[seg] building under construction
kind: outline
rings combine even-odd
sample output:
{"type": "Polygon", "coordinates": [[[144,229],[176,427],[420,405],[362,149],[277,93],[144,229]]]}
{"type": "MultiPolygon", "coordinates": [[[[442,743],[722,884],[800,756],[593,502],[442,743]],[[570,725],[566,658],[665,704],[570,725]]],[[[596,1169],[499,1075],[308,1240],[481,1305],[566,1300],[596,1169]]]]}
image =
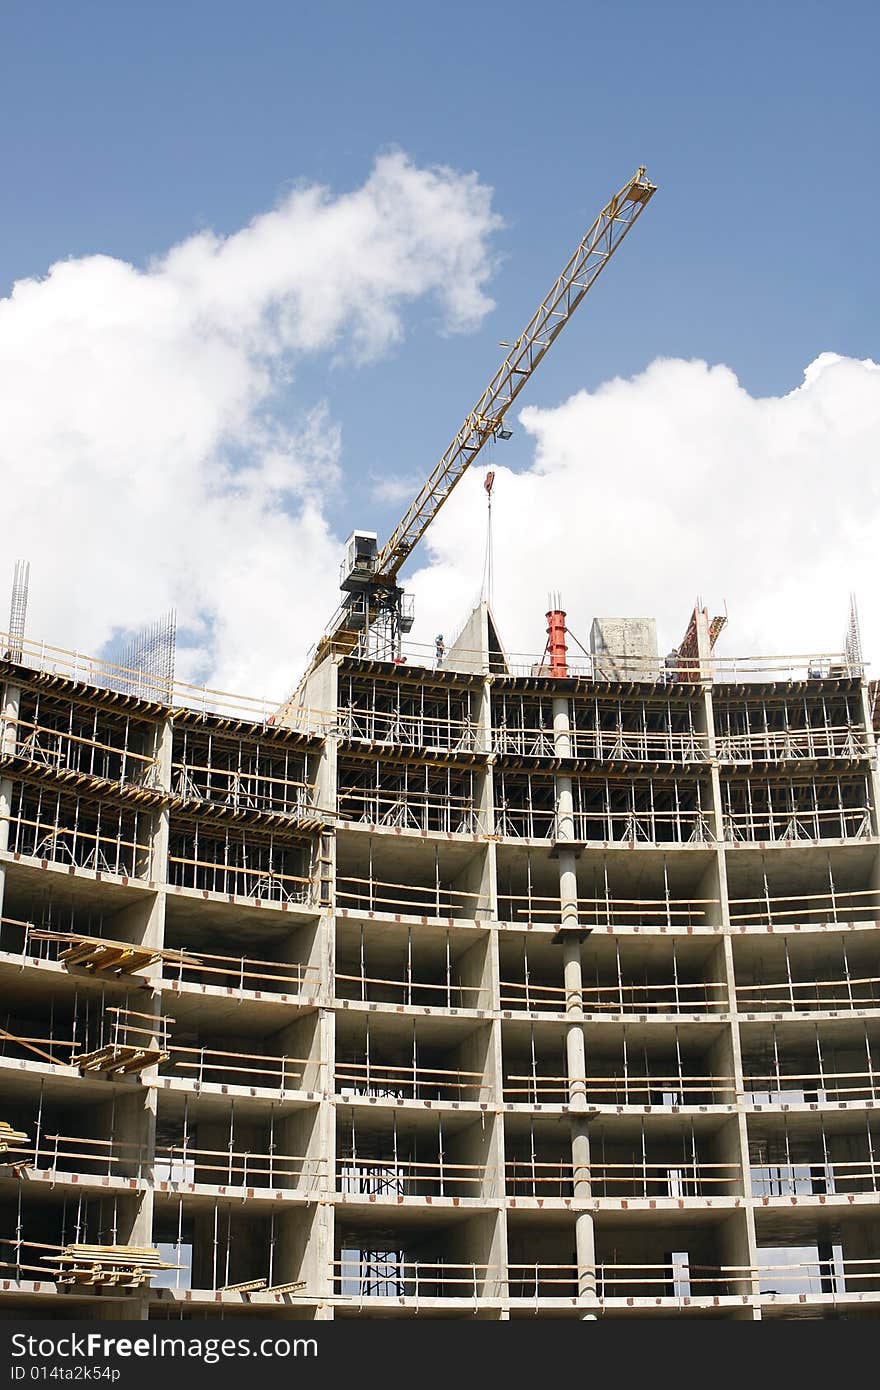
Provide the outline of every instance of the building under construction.
{"type": "Polygon", "coordinates": [[[486,438],[505,438],[504,413],[653,191],[641,170],[605,208],[386,546],[355,532],[342,571],[343,600],[291,701],[271,707],[174,682],[170,632],[157,627],[116,667],[26,640],[21,585],[0,655],[0,1307],[4,1317],[539,1318],[875,1318],[880,1310],[880,806],[873,713],[854,620],[840,654],[734,660],[715,651],[722,622],[697,605],[678,649],[659,660],[652,621],[596,619],[586,651],[575,654],[560,605],[551,606],[544,654],[522,659],[505,651],[487,601],[478,603],[455,641],[418,649],[397,571],[486,438]]]}
{"type": "Polygon", "coordinates": [[[519,672],[504,656],[484,603],[437,665],[328,652],[286,725],[256,707],[173,686],[168,702],[120,692],[110,672],[27,642],[2,663],[0,1011],[0,1304],[7,1315],[393,1317],[873,1317],[880,1308],[880,1048],[878,784],[868,690],[853,650],[780,678],[769,664],[717,660],[704,612],[694,614],[694,652],[673,671],[650,656],[596,651],[575,670],[559,650],[519,672]]]}

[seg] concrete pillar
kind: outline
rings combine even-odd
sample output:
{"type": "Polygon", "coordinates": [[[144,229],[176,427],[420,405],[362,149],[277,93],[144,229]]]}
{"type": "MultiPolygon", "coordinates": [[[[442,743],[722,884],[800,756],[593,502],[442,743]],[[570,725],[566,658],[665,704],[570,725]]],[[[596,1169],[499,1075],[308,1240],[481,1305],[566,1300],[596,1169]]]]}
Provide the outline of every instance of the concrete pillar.
{"type": "MultiPolygon", "coordinates": [[[[732,1216],[726,1226],[728,1263],[756,1267],[758,1262],[753,1196],[751,1185],[748,1132],[741,1046],[738,1022],[733,945],[731,933],[726,853],[722,832],[719,771],[717,762],[713,761],[712,772],[716,835],[718,839],[717,856],[719,922],[722,932],[724,978],[727,990],[727,1007],[730,1018],[730,1026],[724,1051],[730,1059],[723,1064],[731,1069],[736,1107],[736,1141],[731,1145],[729,1161],[739,1163],[742,1189],[745,1201],[744,1221],[732,1216]]],[[[759,1318],[759,1279],[756,1274],[747,1282],[737,1285],[738,1290],[752,1297],[753,1317],[759,1318]]],[[[710,730],[714,723],[710,693],[707,702],[710,730]]]]}
{"type": "MultiPolygon", "coordinates": [[[[572,781],[570,776],[557,774],[555,787],[556,811],[555,844],[559,867],[560,917],[566,1008],[566,1064],[570,1113],[573,1175],[573,1193],[576,1203],[592,1196],[590,1144],[588,1128],[590,1118],[586,1096],[586,1050],[583,1020],[583,988],[580,943],[572,781]]],[[[583,1210],[576,1213],[575,1233],[579,1299],[589,1306],[582,1316],[591,1318],[596,1295],[595,1233],[592,1212],[583,1210]]],[[[553,699],[554,747],[557,757],[571,757],[569,705],[565,696],[553,699]]]]}
{"type": "MultiPolygon", "coordinates": [[[[0,706],[0,754],[7,755],[15,752],[17,740],[17,721],[19,717],[21,692],[20,687],[8,684],[3,689],[2,702],[0,706]]],[[[9,777],[0,775],[0,852],[8,849],[13,782],[9,777]]],[[[2,916],[5,879],[5,866],[0,862],[0,916],[2,916]]]]}
{"type": "MultiPolygon", "coordinates": [[[[162,806],[157,812],[153,823],[150,861],[148,877],[158,890],[152,902],[148,920],[142,940],[144,945],[154,948],[162,948],[164,941],[165,891],[167,876],[170,827],[170,812],[167,806],[162,806]]],[[[155,729],[154,755],[157,761],[156,772],[156,785],[164,791],[170,790],[172,773],[173,720],[170,713],[155,729]]],[[[160,966],[151,967],[150,975],[157,978],[161,972],[160,966]]]]}
{"type": "Polygon", "coordinates": [[[865,744],[869,758],[868,776],[871,793],[871,812],[872,834],[876,836],[880,831],[880,769],[877,758],[878,746],[873,727],[870,698],[867,681],[864,677],[861,682],[860,695],[865,744]]]}

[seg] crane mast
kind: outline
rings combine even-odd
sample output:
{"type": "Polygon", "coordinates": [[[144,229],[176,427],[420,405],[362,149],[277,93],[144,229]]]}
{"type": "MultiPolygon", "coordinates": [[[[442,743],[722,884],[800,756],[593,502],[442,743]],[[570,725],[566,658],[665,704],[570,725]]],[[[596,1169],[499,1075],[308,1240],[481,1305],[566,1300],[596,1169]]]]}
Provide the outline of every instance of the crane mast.
{"type": "Polygon", "coordinates": [[[354,532],[349,540],[341,577],[343,601],[314,649],[306,675],[330,648],[347,653],[358,648],[376,623],[384,624],[387,644],[399,644],[400,634],[413,626],[396,577],[420,538],[490,437],[510,437],[502,430],[505,414],[655,192],[643,165],[605,205],[508,353],[386,543],[378,550],[374,533],[354,532]]]}

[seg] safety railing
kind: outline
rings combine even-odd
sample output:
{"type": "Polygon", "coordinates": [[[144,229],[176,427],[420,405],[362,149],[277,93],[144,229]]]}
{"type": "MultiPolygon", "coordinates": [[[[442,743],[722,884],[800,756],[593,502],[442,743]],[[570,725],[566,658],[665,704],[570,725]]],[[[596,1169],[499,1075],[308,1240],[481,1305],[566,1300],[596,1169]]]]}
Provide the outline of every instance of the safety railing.
{"type": "Polygon", "coordinates": [[[443,982],[421,980],[410,975],[401,979],[337,972],[335,976],[337,998],[354,1001],[396,1003],[406,1006],[431,1007],[439,1009],[477,1009],[489,1007],[491,1002],[490,990],[479,986],[467,985],[450,980],[443,982]]]}
{"type": "Polygon", "coordinates": [[[422,1197],[427,1196],[466,1196],[475,1198],[481,1195],[487,1165],[450,1162],[443,1157],[430,1161],[389,1156],[382,1158],[365,1158],[360,1155],[343,1155],[337,1161],[336,1191],[342,1194],[351,1195],[422,1197]]]}
{"type": "Polygon", "coordinates": [[[567,1105],[575,1091],[586,1095],[587,1102],[600,1106],[632,1105],[671,1108],[692,1105],[730,1105],[736,1100],[735,1082],[732,1077],[700,1075],[665,1074],[658,1070],[644,1076],[634,1072],[587,1076],[583,1086],[575,1086],[567,1076],[534,1070],[512,1071],[506,1075],[503,1084],[504,1101],[515,1104],[536,1104],[567,1105]]]}
{"type": "Polygon", "coordinates": [[[480,1072],[455,1068],[442,1068],[422,1065],[417,1063],[395,1064],[365,1058],[361,1060],[336,1060],[336,1089],[338,1094],[403,1099],[447,1101],[472,1101],[484,1099],[491,1091],[480,1072]]]}
{"type": "Polygon", "coordinates": [[[869,735],[863,726],[849,724],[841,726],[818,725],[799,728],[761,730],[744,733],[716,733],[716,755],[720,761],[733,763],[778,762],[830,759],[860,759],[870,755],[869,735]]]}
{"type": "Polygon", "coordinates": [[[871,1157],[860,1160],[836,1160],[819,1155],[813,1159],[803,1157],[780,1163],[756,1157],[750,1161],[751,1188],[754,1197],[783,1197],[813,1195],[845,1195],[853,1193],[875,1193],[880,1191],[880,1164],[871,1157]]]}
{"type": "Polygon", "coordinates": [[[768,927],[781,928],[862,922],[874,923],[880,920],[880,890],[875,888],[844,890],[829,889],[823,892],[788,895],[772,895],[768,892],[758,897],[731,897],[729,901],[731,926],[744,930],[768,927]]]}
{"type": "Polygon", "coordinates": [[[260,773],[243,768],[226,768],[187,761],[175,761],[172,765],[171,793],[178,800],[198,806],[209,804],[245,811],[276,813],[294,819],[313,818],[319,813],[314,803],[315,783],[290,777],[260,773]]]}
{"type": "Polygon", "coordinates": [[[77,1068],[95,1073],[134,1072],[159,1061],[164,1054],[170,1018],[111,1005],[89,1011],[87,1002],[83,1006],[76,995],[71,1002],[72,1015],[49,1021],[49,1032],[31,1033],[26,1020],[17,1020],[7,1015],[4,1026],[0,1027],[0,1057],[77,1068]]]}
{"type": "Polygon", "coordinates": [[[729,842],[758,841],[782,843],[805,841],[815,842],[830,838],[861,840],[873,834],[871,812],[869,805],[847,806],[841,805],[831,808],[787,808],[783,806],[775,810],[769,807],[734,812],[724,809],[722,816],[724,839],[729,842]]]}
{"type": "Polygon", "coordinates": [[[180,841],[171,846],[179,851],[168,855],[168,881],[173,886],[211,892],[253,900],[306,905],[312,896],[314,884],[308,876],[289,872],[277,866],[277,860],[285,861],[283,849],[275,857],[268,851],[261,853],[257,846],[250,846],[251,854],[242,841],[236,844],[231,854],[229,845],[221,841],[216,844],[216,858],[207,857],[208,845],[202,851],[191,854],[180,853],[180,841]]]}
{"type": "MultiPolygon", "coordinates": [[[[565,757],[588,761],[685,765],[708,760],[708,744],[704,737],[695,732],[680,732],[648,729],[571,727],[564,734],[565,757]]],[[[501,725],[492,729],[492,750],[499,755],[532,758],[556,758],[562,756],[562,741],[555,736],[552,726],[524,727],[501,725]]]]}
{"type": "Polygon", "coordinates": [[[844,1012],[880,1008],[880,977],[844,975],[834,979],[760,981],[737,984],[736,989],[737,1008],[743,1012],[800,1013],[818,1011],[844,1012]]]}
{"type": "MultiPolygon", "coordinates": [[[[104,689],[129,691],[139,699],[169,707],[180,706],[208,715],[214,715],[260,724],[274,724],[278,718],[281,700],[257,698],[181,681],[170,681],[163,676],[100,659],[45,642],[0,632],[0,659],[8,652],[16,664],[28,670],[43,672],[104,689]]],[[[283,723],[298,732],[324,734],[332,721],[330,713],[320,709],[293,706],[287,703],[283,723]]]]}
{"type": "MultiPolygon", "coordinates": [[[[315,1089],[303,1085],[309,1059],[284,1055],[273,1055],[265,1051],[252,1053],[206,1046],[184,1046],[171,1041],[168,1046],[168,1056],[160,1065],[160,1075],[178,1078],[198,1086],[209,1084],[227,1084],[283,1092],[290,1090],[315,1089]]],[[[314,1071],[320,1071],[320,1066],[315,1064],[314,1071]]]]}
{"type": "Polygon", "coordinates": [[[106,782],[123,789],[128,786],[139,788],[156,787],[158,766],[155,756],[132,749],[128,743],[128,724],[102,729],[103,738],[25,719],[6,718],[6,725],[15,729],[15,756],[42,768],[77,773],[83,776],[106,782]],[[116,743],[106,741],[112,732],[118,735],[116,743]]]}
{"type": "Polygon", "coordinates": [[[65,811],[64,819],[19,811],[0,817],[9,823],[8,851],[12,853],[96,872],[149,879],[153,851],[151,840],[140,836],[142,817],[121,807],[105,807],[101,801],[88,804],[88,814],[81,817],[78,803],[65,811]]]}
{"type": "MultiPolygon", "coordinates": [[[[728,1195],[741,1190],[741,1169],[739,1164],[707,1162],[701,1159],[671,1159],[660,1161],[590,1162],[588,1177],[590,1196],[607,1198],[673,1198],[728,1195]]],[[[507,1196],[566,1197],[573,1195],[575,1170],[570,1160],[551,1160],[509,1159],[505,1165],[507,1196]]]]}
{"type": "Polygon", "coordinates": [[[311,1190],[319,1184],[325,1165],[324,1159],[288,1154],[272,1150],[262,1151],[229,1147],[213,1149],[178,1142],[178,1144],[158,1144],[155,1149],[154,1180],[178,1184],[248,1188],[279,1188],[297,1190],[311,1190]]]}
{"type": "Polygon", "coordinates": [[[365,912],[369,913],[378,912],[423,917],[474,919],[489,912],[489,900],[486,894],[456,888],[436,882],[429,885],[384,881],[376,878],[339,874],[336,879],[335,897],[338,906],[352,913],[365,912]]]}
{"type": "Polygon", "coordinates": [[[313,994],[320,986],[320,972],[316,967],[290,962],[265,960],[241,956],[230,956],[200,951],[192,952],[183,947],[179,952],[167,947],[162,956],[162,980],[164,984],[216,986],[230,992],[267,992],[288,995],[313,994]]]}
{"type": "Polygon", "coordinates": [[[33,1147],[26,1159],[26,1166],[38,1172],[55,1174],[65,1172],[81,1177],[133,1177],[141,1181],[149,1175],[148,1150],[145,1145],[113,1137],[105,1139],[61,1134],[40,1133],[38,1129],[34,1136],[33,1147]]]}
{"type": "Polygon", "coordinates": [[[715,841],[709,816],[700,809],[683,809],[675,811],[661,811],[648,808],[615,810],[598,807],[594,810],[575,810],[571,816],[562,818],[552,809],[513,804],[509,801],[497,801],[495,808],[495,827],[498,834],[507,838],[557,840],[561,831],[569,830],[574,841],[597,843],[626,843],[652,845],[677,844],[707,844],[715,841]]]}
{"type": "MultiPolygon", "coordinates": [[[[717,898],[630,898],[603,895],[578,897],[576,901],[579,923],[590,927],[625,928],[632,925],[640,928],[689,928],[705,924],[712,915],[720,919],[720,904],[717,898]]],[[[530,891],[515,893],[505,888],[499,888],[498,897],[499,919],[512,925],[545,924],[559,926],[561,905],[559,894],[545,895],[530,891]]]]}
{"type": "Polygon", "coordinates": [[[403,1252],[385,1251],[369,1251],[359,1257],[345,1256],[333,1261],[335,1294],[359,1297],[455,1298],[462,1299],[501,1296],[505,1287],[502,1267],[483,1263],[452,1262],[407,1259],[403,1252]]]}
{"type": "Polygon", "coordinates": [[[336,735],[348,742],[378,744],[427,752],[485,752],[485,737],[478,723],[470,718],[456,719],[415,712],[389,711],[370,708],[348,706],[340,709],[335,727],[336,735]]]}
{"type": "Polygon", "coordinates": [[[413,787],[404,792],[384,792],[339,786],[338,795],[338,812],[341,819],[381,827],[427,832],[476,835],[486,833],[485,821],[472,796],[452,793],[442,795],[423,792],[413,787]]]}
{"type": "MultiPolygon", "coordinates": [[[[634,982],[623,980],[601,984],[584,984],[578,995],[584,1013],[615,1017],[642,1016],[647,1015],[714,1014],[727,1010],[727,986],[722,982],[694,981],[634,982]]],[[[515,981],[502,979],[500,983],[500,1004],[502,1009],[527,1013],[552,1011],[563,1014],[571,1001],[569,993],[563,985],[544,984],[527,979],[515,981]]]]}
{"type": "MultiPolygon", "coordinates": [[[[817,652],[800,654],[731,656],[713,654],[702,661],[696,658],[682,658],[676,662],[666,658],[597,656],[569,654],[567,661],[568,676],[586,681],[602,678],[603,669],[613,664],[625,668],[625,682],[665,684],[675,681],[690,683],[708,680],[736,684],[751,682],[853,679],[864,674],[864,663],[850,660],[844,652],[817,652]]],[[[488,660],[482,649],[468,649],[455,642],[445,651],[442,664],[444,670],[470,672],[490,669],[512,676],[552,678],[544,653],[508,652],[488,660]]],[[[436,667],[436,645],[403,639],[399,655],[408,666],[430,670],[436,667]]]]}
{"type": "Polygon", "coordinates": [[[852,1070],[756,1071],[744,1060],[744,1102],[751,1105],[834,1104],[869,1101],[876,1102],[880,1097],[880,1072],[872,1069],[852,1070]]]}

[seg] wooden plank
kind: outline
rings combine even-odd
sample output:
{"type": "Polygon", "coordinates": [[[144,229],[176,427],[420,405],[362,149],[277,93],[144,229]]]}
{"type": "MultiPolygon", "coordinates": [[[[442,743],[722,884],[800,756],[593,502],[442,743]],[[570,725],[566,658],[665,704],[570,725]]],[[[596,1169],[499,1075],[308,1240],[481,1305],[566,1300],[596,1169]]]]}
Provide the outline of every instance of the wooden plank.
{"type": "Polygon", "coordinates": [[[118,1071],[125,1073],[142,1069],[165,1060],[168,1054],[160,1049],[127,1045],[108,1044],[92,1053],[81,1054],[71,1060],[71,1064],[83,1071],[91,1072],[118,1071]]]}
{"type": "Polygon", "coordinates": [[[0,1028],[0,1036],[17,1044],[34,1053],[44,1060],[48,1061],[54,1065],[57,1059],[47,1052],[34,1045],[33,1043],[18,1037],[9,1031],[0,1028]]]}

